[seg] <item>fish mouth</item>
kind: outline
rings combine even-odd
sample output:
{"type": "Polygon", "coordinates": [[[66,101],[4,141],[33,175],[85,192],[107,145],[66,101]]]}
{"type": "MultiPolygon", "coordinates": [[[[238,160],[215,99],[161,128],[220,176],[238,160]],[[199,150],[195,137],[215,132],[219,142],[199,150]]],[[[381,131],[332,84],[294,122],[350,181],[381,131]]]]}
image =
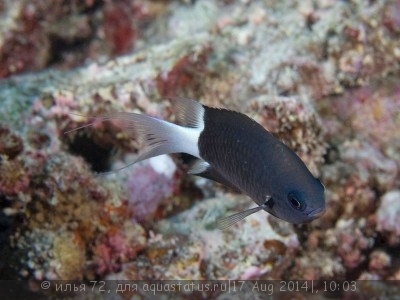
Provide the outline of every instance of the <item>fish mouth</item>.
{"type": "Polygon", "coordinates": [[[325,212],[325,207],[320,207],[322,208],[318,208],[312,211],[308,214],[308,217],[313,218],[313,219],[318,218],[324,214],[325,212]]]}

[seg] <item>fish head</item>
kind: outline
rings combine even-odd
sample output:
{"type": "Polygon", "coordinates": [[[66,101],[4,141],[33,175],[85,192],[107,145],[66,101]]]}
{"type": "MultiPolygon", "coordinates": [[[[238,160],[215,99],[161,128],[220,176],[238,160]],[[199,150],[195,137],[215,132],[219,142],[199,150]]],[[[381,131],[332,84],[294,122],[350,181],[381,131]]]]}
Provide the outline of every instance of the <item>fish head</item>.
{"type": "Polygon", "coordinates": [[[270,203],[265,210],[275,216],[281,219],[294,224],[299,224],[309,222],[323,215],[325,208],[324,187],[318,179],[314,178],[314,180],[308,184],[298,185],[291,185],[281,188],[279,192],[274,194],[271,199],[270,203]]]}

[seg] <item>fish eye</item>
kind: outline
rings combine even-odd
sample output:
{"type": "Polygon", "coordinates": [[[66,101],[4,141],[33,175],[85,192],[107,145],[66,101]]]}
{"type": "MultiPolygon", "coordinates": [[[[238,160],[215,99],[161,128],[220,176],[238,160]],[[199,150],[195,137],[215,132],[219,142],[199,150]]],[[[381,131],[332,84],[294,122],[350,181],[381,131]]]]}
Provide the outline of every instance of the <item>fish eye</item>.
{"type": "Polygon", "coordinates": [[[302,211],[304,210],[306,205],[305,204],[303,200],[299,197],[298,193],[294,192],[290,192],[287,198],[292,207],[296,209],[296,210],[300,210],[302,211]]]}

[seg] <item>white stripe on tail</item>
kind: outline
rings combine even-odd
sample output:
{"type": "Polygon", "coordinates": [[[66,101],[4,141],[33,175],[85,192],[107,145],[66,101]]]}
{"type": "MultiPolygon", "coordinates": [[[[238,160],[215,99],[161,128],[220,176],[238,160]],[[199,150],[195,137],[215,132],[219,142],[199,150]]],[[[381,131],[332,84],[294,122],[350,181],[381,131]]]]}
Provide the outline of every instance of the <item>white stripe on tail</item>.
{"type": "Polygon", "coordinates": [[[123,112],[108,113],[94,118],[92,122],[86,125],[64,132],[67,133],[91,126],[97,122],[112,121],[130,136],[138,141],[142,147],[142,149],[135,161],[129,164],[130,165],[142,160],[163,154],[176,153],[186,153],[194,156],[200,158],[198,143],[199,137],[204,128],[204,123],[203,119],[204,113],[204,109],[201,104],[196,101],[182,98],[173,98],[172,100],[178,109],[177,114],[179,121],[185,120],[184,125],[189,127],[181,126],[143,114],[123,112]]]}

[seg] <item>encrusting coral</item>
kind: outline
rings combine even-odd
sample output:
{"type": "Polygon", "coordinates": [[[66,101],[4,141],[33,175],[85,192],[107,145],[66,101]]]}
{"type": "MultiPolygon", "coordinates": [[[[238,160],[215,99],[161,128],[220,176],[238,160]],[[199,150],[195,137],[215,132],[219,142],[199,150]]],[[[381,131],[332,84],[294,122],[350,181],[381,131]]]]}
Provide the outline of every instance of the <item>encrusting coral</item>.
{"type": "MultiPolygon", "coordinates": [[[[93,278],[106,272],[118,270],[122,263],[135,257],[137,252],[143,248],[146,242],[144,231],[139,225],[127,223],[131,215],[126,200],[119,198],[115,190],[111,195],[110,187],[91,176],[89,171],[81,159],[64,157],[54,154],[51,158],[35,165],[35,169],[31,173],[29,186],[34,192],[30,193],[30,198],[24,209],[16,212],[23,221],[11,237],[13,247],[21,251],[27,251],[28,256],[20,259],[24,266],[21,272],[25,277],[29,275],[39,280],[45,279],[74,279],[93,278]],[[43,245],[35,251],[31,251],[32,245],[43,245]],[[67,161],[68,169],[64,168],[67,161]]],[[[20,202],[24,199],[16,196],[9,201],[20,202]]]]}

